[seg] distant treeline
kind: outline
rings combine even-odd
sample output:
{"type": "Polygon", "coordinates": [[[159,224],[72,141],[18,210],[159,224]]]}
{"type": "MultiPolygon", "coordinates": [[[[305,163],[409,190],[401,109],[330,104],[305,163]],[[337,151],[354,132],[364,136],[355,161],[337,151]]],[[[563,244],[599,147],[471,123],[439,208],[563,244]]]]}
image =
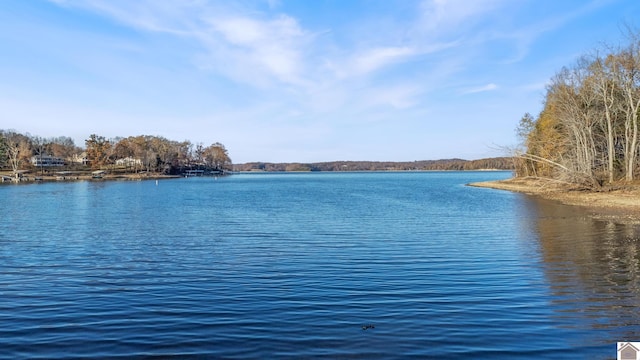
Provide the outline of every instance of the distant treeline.
{"type": "Polygon", "coordinates": [[[422,171],[434,171],[438,170],[445,171],[479,170],[491,169],[506,170],[514,170],[514,159],[510,157],[497,157],[475,160],[452,159],[430,160],[425,160],[409,162],[386,162],[364,161],[339,161],[315,163],[276,163],[254,162],[234,165],[234,171],[265,171],[272,172],[295,171],[422,171]]]}

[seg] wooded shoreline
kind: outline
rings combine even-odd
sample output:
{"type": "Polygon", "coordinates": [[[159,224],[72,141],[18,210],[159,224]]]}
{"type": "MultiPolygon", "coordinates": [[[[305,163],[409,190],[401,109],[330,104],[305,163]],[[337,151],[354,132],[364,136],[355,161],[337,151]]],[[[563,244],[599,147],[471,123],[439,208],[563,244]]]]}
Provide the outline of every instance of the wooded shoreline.
{"type": "Polygon", "coordinates": [[[467,184],[471,186],[496,189],[522,193],[560,202],[567,205],[577,206],[587,209],[595,218],[621,223],[640,224],[640,184],[628,184],[610,187],[601,191],[595,191],[556,181],[542,178],[525,177],[523,178],[514,178],[503,180],[473,183],[467,184]]]}

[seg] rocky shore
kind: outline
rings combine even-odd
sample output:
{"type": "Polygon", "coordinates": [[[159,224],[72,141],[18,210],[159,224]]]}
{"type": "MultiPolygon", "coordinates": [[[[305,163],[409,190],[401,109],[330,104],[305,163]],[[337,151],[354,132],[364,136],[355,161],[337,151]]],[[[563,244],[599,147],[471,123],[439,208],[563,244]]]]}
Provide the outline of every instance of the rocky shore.
{"type": "Polygon", "coordinates": [[[568,205],[585,207],[595,218],[606,219],[617,222],[640,224],[640,184],[627,184],[605,188],[598,191],[583,189],[567,185],[567,184],[546,179],[534,178],[513,178],[506,180],[472,183],[469,186],[497,189],[523,193],[561,202],[568,205]]]}

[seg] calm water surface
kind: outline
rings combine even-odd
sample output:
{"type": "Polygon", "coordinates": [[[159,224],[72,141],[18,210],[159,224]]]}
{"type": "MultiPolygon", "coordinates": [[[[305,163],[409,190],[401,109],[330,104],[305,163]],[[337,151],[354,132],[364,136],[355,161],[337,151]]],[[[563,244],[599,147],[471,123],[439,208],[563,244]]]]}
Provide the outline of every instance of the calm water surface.
{"type": "Polygon", "coordinates": [[[583,211],[513,193],[463,186],[470,182],[510,177],[510,172],[437,172],[433,173],[355,173],[241,174],[218,179],[202,178],[132,182],[82,182],[0,186],[0,358],[317,358],[342,358],[531,359],[616,358],[616,341],[640,341],[640,228],[595,220],[583,211]]]}

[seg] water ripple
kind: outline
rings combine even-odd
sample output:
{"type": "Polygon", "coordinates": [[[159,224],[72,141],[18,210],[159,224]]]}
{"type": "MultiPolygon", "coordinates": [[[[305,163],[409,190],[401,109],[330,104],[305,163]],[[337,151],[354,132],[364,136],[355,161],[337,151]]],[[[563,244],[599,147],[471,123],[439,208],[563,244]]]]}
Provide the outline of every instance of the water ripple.
{"type": "Polygon", "coordinates": [[[505,192],[464,187],[463,183],[510,176],[506,173],[349,173],[337,174],[236,175],[219,179],[185,179],[163,182],[71,183],[0,187],[0,229],[0,358],[318,358],[468,358],[527,359],[614,358],[615,341],[640,339],[640,320],[635,310],[640,298],[637,228],[597,221],[573,209],[505,192]],[[15,203],[29,216],[16,216],[15,203]]]}

